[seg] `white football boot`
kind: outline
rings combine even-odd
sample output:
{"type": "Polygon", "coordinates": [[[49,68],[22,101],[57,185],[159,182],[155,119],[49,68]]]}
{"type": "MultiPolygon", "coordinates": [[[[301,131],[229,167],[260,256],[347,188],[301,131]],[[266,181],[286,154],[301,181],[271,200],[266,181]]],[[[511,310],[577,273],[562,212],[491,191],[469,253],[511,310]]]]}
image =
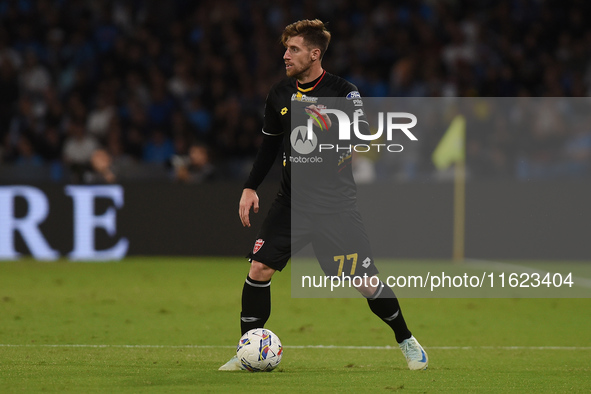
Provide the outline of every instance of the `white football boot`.
{"type": "Polygon", "coordinates": [[[398,344],[407,361],[410,370],[425,370],[428,366],[428,358],[427,354],[422,347],[418,342],[414,336],[412,336],[401,343],[398,344]]]}
{"type": "Polygon", "coordinates": [[[241,363],[236,355],[235,355],[227,362],[218,369],[218,370],[223,371],[238,371],[243,370],[241,363]]]}

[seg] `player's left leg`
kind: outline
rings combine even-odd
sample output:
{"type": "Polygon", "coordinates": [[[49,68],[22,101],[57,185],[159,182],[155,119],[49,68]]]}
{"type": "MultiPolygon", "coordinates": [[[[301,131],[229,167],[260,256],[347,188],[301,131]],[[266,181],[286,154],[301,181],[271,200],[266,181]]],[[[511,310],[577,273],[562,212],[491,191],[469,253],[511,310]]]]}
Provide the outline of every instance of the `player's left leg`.
{"type": "Polygon", "coordinates": [[[354,287],[366,298],[372,312],[388,325],[394,332],[396,340],[407,360],[409,369],[426,369],[428,360],[424,350],[412,335],[406,324],[398,300],[391,288],[383,284],[377,276],[378,271],[374,263],[370,245],[362,220],[357,210],[349,211],[323,217],[317,224],[318,232],[313,243],[315,252],[326,275],[331,276],[363,277],[362,285],[354,287]]]}
{"type": "Polygon", "coordinates": [[[385,322],[394,332],[395,336],[400,348],[406,359],[409,369],[414,370],[422,370],[427,368],[428,364],[428,358],[427,354],[417,340],[412,335],[407,326],[400,307],[398,300],[391,288],[385,285],[380,280],[380,284],[371,296],[366,295],[370,289],[366,288],[357,288],[367,299],[368,304],[372,312],[385,322]]]}
{"type": "Polygon", "coordinates": [[[412,336],[407,326],[401,311],[399,303],[392,289],[385,285],[376,276],[374,276],[366,282],[380,283],[378,286],[361,286],[356,289],[366,298],[371,311],[391,327],[394,332],[397,342],[400,343],[412,336]]]}

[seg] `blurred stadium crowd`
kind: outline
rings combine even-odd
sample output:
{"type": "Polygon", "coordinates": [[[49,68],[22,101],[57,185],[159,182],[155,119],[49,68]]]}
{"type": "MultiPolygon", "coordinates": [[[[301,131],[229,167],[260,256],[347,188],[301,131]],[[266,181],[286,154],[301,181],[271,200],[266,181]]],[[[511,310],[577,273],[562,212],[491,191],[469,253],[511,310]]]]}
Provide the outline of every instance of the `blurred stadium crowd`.
{"type": "MultiPolygon", "coordinates": [[[[543,0],[365,0],[314,1],[154,0],[0,0],[0,180],[6,181],[107,182],[154,179],[196,183],[216,179],[244,179],[260,142],[264,101],[270,86],[284,77],[283,50],[278,39],[286,24],[302,18],[319,18],[328,22],[334,39],[323,62],[326,69],[355,83],[363,96],[431,97],[470,96],[502,97],[511,96],[587,97],[591,92],[591,1],[543,0]]],[[[478,134],[468,130],[467,163],[474,177],[536,179],[591,176],[591,123],[584,128],[542,127],[517,131],[524,135],[509,135],[501,129],[478,134]]],[[[369,180],[393,177],[411,180],[425,179],[434,172],[430,154],[445,130],[432,130],[424,137],[410,173],[404,165],[383,164],[378,156],[365,160],[363,170],[369,180]]]]}

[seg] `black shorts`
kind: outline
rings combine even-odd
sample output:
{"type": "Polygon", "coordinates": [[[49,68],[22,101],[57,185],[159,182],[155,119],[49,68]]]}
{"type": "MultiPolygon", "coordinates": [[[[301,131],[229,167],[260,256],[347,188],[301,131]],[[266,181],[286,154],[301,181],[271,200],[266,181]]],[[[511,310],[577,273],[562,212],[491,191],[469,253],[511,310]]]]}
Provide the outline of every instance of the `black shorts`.
{"type": "Polygon", "coordinates": [[[325,275],[351,277],[367,275],[375,275],[379,272],[375,266],[368,238],[359,211],[353,209],[333,214],[292,213],[291,208],[286,206],[275,200],[270,209],[255,242],[253,249],[247,256],[252,260],[258,261],[280,272],[286,265],[291,256],[310,243],[325,275]]]}

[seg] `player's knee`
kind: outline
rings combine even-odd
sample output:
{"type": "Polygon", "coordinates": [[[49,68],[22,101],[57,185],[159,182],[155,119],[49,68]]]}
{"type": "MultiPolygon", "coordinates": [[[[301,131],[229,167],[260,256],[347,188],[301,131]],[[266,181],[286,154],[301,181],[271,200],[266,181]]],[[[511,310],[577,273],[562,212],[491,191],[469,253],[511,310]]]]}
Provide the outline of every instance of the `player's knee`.
{"type": "Polygon", "coordinates": [[[375,287],[367,286],[365,286],[356,287],[356,288],[365,298],[369,298],[373,296],[375,293],[377,288],[375,287]]]}
{"type": "Polygon", "coordinates": [[[249,277],[252,279],[259,281],[266,281],[270,280],[275,271],[275,270],[260,262],[252,260],[250,268],[249,277]]]}
{"type": "Polygon", "coordinates": [[[370,280],[374,278],[373,276],[369,281],[367,281],[363,282],[360,286],[355,286],[356,290],[360,292],[364,297],[369,298],[373,298],[376,294],[376,293],[383,285],[381,281],[376,277],[375,276],[376,280],[370,280]]]}

